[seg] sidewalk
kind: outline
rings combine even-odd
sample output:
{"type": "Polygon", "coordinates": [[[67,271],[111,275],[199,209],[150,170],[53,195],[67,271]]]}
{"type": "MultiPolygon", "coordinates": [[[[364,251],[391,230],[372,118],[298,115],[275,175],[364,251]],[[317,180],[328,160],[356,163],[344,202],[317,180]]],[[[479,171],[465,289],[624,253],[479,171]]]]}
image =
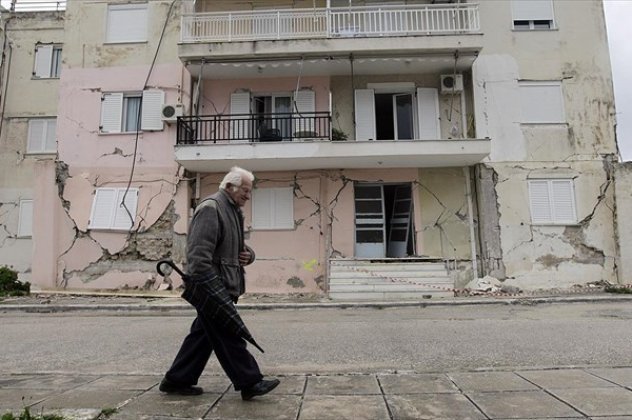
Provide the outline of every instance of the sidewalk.
{"type": "Polygon", "coordinates": [[[199,384],[206,390],[202,396],[184,397],[164,395],[156,389],[161,376],[108,376],[39,374],[25,375],[0,375],[0,415],[10,411],[16,415],[29,405],[32,414],[55,413],[70,419],[260,419],[323,420],[360,419],[383,420],[394,419],[538,419],[562,418],[569,419],[632,419],[632,367],[615,368],[591,368],[498,370],[425,374],[407,373],[357,374],[334,376],[315,376],[305,375],[281,377],[281,385],[270,394],[245,402],[232,388],[225,376],[203,376],[199,384]]]}

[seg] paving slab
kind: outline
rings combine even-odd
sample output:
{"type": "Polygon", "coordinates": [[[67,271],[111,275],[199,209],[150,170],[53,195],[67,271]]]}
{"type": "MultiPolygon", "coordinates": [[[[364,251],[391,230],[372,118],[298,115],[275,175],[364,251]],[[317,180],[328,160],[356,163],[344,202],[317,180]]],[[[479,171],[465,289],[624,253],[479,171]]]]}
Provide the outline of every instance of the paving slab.
{"type": "Polygon", "coordinates": [[[538,387],[512,372],[473,372],[469,373],[448,373],[448,377],[455,383],[457,387],[464,391],[488,392],[509,391],[518,391],[537,390],[538,387]]]}
{"type": "Polygon", "coordinates": [[[169,395],[152,390],[141,395],[126,404],[122,407],[112,416],[108,419],[117,420],[132,418],[137,418],[143,415],[153,418],[160,416],[168,417],[199,418],[203,417],[220,398],[222,394],[215,394],[207,393],[197,396],[187,396],[169,395]]]}
{"type": "Polygon", "coordinates": [[[394,420],[423,420],[427,419],[440,420],[469,420],[486,419],[483,413],[462,394],[412,394],[410,395],[388,395],[386,398],[394,420]]]}
{"type": "Polygon", "coordinates": [[[275,395],[300,395],[304,392],[306,385],[307,380],[306,376],[285,376],[283,377],[279,377],[280,383],[274,390],[273,393],[275,395]]]}
{"type": "Polygon", "coordinates": [[[552,394],[576,408],[585,414],[591,416],[608,416],[627,415],[632,413],[632,391],[622,388],[617,387],[613,388],[608,388],[553,389],[549,390],[552,394]]]}
{"type": "Polygon", "coordinates": [[[432,393],[454,393],[460,391],[447,376],[442,374],[412,374],[410,375],[378,375],[377,377],[382,389],[385,394],[409,394],[432,393]]]}
{"type": "Polygon", "coordinates": [[[488,416],[494,419],[507,419],[573,417],[581,416],[582,414],[543,391],[513,391],[507,392],[469,393],[467,394],[474,403],[488,416]]]}
{"type": "MultiPolygon", "coordinates": [[[[56,410],[30,411],[31,416],[40,415],[44,416],[49,415],[55,415],[61,417],[65,420],[96,420],[101,413],[101,410],[97,409],[58,409],[56,410]]],[[[11,412],[16,417],[23,413],[23,410],[16,410],[11,412]]],[[[0,415],[4,414],[0,410],[0,415]]]]}
{"type": "Polygon", "coordinates": [[[8,389],[4,388],[0,390],[0,412],[5,412],[7,411],[16,412],[16,410],[21,410],[25,407],[31,406],[59,393],[58,391],[50,390],[35,390],[13,389],[8,389]]]}
{"type": "Polygon", "coordinates": [[[256,397],[249,401],[242,401],[240,393],[228,393],[222,397],[219,401],[204,418],[207,419],[237,419],[241,420],[248,419],[265,419],[296,420],[301,403],[301,396],[297,395],[287,395],[273,394],[276,390],[271,393],[260,397],[256,397]]]}
{"type": "Polygon", "coordinates": [[[33,409],[91,409],[102,409],[115,408],[123,404],[130,399],[140,394],[142,391],[102,390],[94,390],[74,389],[75,390],[66,391],[46,399],[34,405],[33,409]]]}
{"type": "Polygon", "coordinates": [[[607,381],[597,377],[583,370],[574,369],[572,370],[555,370],[518,371],[517,374],[526,379],[545,389],[554,388],[579,388],[602,387],[614,387],[615,385],[607,381]]]}
{"type": "Polygon", "coordinates": [[[215,376],[205,375],[200,377],[197,385],[203,388],[205,393],[218,394],[222,394],[231,388],[232,391],[232,385],[229,379],[225,376],[215,376]]]}
{"type": "Polygon", "coordinates": [[[611,368],[607,369],[590,369],[587,371],[602,378],[613,382],[621,386],[625,386],[632,389],[632,368],[611,368]]]}
{"type": "Polygon", "coordinates": [[[132,375],[126,376],[116,375],[100,377],[99,378],[83,386],[82,389],[87,390],[113,390],[138,390],[143,391],[151,389],[159,383],[162,377],[158,376],[140,375],[132,375]]]}
{"type": "Polygon", "coordinates": [[[22,375],[15,375],[15,379],[19,379],[18,381],[11,384],[11,388],[28,389],[52,389],[58,391],[62,391],[72,389],[89,383],[99,378],[97,375],[59,375],[45,374],[43,375],[29,375],[19,378],[22,375]]]}
{"type": "Polygon", "coordinates": [[[371,375],[342,375],[340,376],[316,376],[307,378],[307,385],[305,395],[359,395],[382,394],[379,385],[375,376],[371,375]]]}
{"type": "Polygon", "coordinates": [[[380,395],[306,395],[303,401],[299,415],[298,420],[388,420],[390,418],[384,398],[380,395]]]}

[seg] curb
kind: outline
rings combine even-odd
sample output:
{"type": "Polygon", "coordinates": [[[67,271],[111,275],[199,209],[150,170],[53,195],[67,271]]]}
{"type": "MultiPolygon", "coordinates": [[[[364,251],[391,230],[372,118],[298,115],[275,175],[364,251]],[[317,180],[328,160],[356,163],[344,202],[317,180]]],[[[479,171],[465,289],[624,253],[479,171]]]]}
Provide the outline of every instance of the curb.
{"type": "MultiPolygon", "coordinates": [[[[298,303],[294,302],[252,303],[238,303],[237,308],[243,310],[311,309],[324,308],[339,309],[374,308],[379,309],[388,308],[454,306],[493,305],[526,305],[564,303],[611,303],[632,301],[632,295],[595,295],[579,296],[564,296],[505,298],[494,297],[453,299],[443,298],[437,300],[407,301],[374,301],[352,302],[316,302],[298,303]]],[[[186,303],[178,304],[70,304],[0,304],[0,313],[14,312],[33,313],[55,313],[104,311],[111,312],[151,312],[155,313],[194,312],[193,308],[186,303]]]]}

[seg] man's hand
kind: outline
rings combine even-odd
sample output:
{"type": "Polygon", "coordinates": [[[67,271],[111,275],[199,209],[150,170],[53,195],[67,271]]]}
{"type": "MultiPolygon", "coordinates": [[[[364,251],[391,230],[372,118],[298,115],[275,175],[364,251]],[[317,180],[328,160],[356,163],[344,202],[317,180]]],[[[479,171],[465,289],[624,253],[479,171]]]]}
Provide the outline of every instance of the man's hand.
{"type": "Polygon", "coordinates": [[[241,265],[245,265],[249,264],[252,258],[252,256],[250,252],[246,250],[245,250],[239,253],[239,261],[241,265]]]}

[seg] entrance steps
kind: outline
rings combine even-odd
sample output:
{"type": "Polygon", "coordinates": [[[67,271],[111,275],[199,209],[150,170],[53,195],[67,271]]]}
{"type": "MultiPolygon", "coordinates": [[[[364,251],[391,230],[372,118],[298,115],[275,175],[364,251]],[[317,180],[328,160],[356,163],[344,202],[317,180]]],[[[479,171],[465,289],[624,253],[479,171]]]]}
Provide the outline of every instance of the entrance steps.
{"type": "Polygon", "coordinates": [[[330,259],[329,297],[334,300],[354,301],[375,300],[406,300],[442,297],[453,297],[453,282],[447,270],[443,261],[413,258],[409,259],[330,259]]]}

